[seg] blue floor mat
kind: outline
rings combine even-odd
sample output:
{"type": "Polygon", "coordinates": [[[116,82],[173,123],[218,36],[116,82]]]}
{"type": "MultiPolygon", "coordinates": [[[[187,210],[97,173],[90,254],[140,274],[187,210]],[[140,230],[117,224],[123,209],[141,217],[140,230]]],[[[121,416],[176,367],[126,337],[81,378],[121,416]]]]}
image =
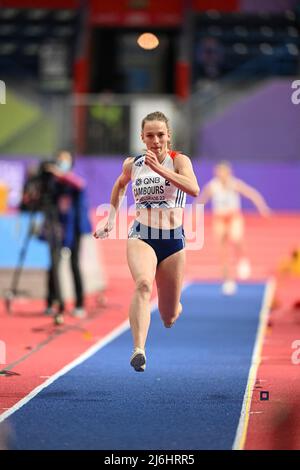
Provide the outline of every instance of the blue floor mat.
{"type": "Polygon", "coordinates": [[[264,290],[264,284],[239,285],[237,295],[230,297],[223,297],[218,284],[192,284],[186,288],[182,296],[184,312],[173,329],[163,329],[157,310],[153,314],[147,345],[147,370],[143,373],[136,373],[129,365],[132,343],[129,330],[88,359],[54,382],[18,411],[11,416],[10,421],[15,433],[15,449],[104,449],[108,450],[143,449],[151,450],[214,449],[231,449],[238,424],[253,351],[264,290]]]}

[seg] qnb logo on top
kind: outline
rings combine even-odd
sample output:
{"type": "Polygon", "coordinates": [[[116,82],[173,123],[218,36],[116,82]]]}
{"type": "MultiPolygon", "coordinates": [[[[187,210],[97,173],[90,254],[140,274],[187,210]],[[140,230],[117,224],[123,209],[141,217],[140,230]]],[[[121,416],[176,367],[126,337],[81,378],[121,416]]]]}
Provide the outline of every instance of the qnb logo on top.
{"type": "Polygon", "coordinates": [[[0,104],[6,104],[6,86],[4,81],[0,80],[0,104]]]}
{"type": "Polygon", "coordinates": [[[291,98],[292,103],[296,105],[300,104],[300,80],[297,80],[293,81],[291,86],[295,91],[292,93],[291,98]]]}
{"type": "Polygon", "coordinates": [[[143,183],[147,185],[148,184],[159,184],[160,182],[160,177],[146,177],[143,179],[143,183]]]}

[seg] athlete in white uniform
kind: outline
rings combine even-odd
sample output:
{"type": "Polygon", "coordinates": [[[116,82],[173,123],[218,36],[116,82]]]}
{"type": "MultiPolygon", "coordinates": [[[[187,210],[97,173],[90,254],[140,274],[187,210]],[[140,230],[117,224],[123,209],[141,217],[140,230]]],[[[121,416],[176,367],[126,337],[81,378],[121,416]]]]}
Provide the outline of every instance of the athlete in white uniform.
{"type": "Polygon", "coordinates": [[[107,222],[103,228],[97,229],[94,235],[97,239],[107,237],[115,224],[117,210],[129,182],[132,181],[132,187],[136,205],[136,218],[128,236],[127,251],[128,264],[135,284],[135,289],[129,312],[129,316],[134,345],[134,349],[130,361],[133,368],[137,371],[144,371],[146,362],[145,345],[150,323],[150,300],[154,279],[156,280],[158,295],[158,307],[164,325],[169,328],[174,324],[182,310],[180,299],[184,270],[185,259],[184,244],[184,234],[182,224],[186,193],[195,197],[199,194],[199,187],[189,158],[181,153],[170,151],[170,130],[168,120],[162,112],[154,112],[146,116],[142,122],[141,137],[147,148],[144,155],[133,158],[127,158],[123,165],[123,171],[115,183],[111,194],[111,208],[107,222]]]}
{"type": "Polygon", "coordinates": [[[205,204],[211,199],[212,203],[213,221],[213,230],[216,240],[220,247],[220,256],[222,261],[223,275],[224,282],[222,288],[224,294],[231,295],[236,291],[236,284],[233,276],[230,271],[230,264],[228,258],[229,244],[233,245],[238,259],[237,274],[240,279],[247,279],[250,274],[250,265],[247,257],[246,259],[243,239],[244,235],[244,220],[241,210],[241,195],[251,200],[261,214],[265,216],[271,213],[263,197],[258,191],[241,180],[234,177],[230,165],[227,161],[217,164],[214,170],[215,176],[204,188],[199,197],[199,201],[205,204]]]}

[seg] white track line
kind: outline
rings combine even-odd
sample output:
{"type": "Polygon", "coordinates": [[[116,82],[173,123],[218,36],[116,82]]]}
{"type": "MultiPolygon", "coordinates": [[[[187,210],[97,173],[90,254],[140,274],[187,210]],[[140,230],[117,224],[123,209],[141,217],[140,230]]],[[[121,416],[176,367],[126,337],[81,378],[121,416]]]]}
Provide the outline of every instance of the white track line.
{"type": "Polygon", "coordinates": [[[83,362],[124,332],[129,329],[129,324],[128,319],[110,333],[96,343],[91,347],[84,353],[50,377],[50,378],[34,389],[27,395],[7,411],[0,415],[0,422],[1,422],[8,418],[12,414],[17,411],[26,404],[45,388],[47,387],[60,377],[68,372],[75,367],[83,362]]]}
{"type": "MultiPolygon", "coordinates": [[[[130,326],[128,320],[127,320],[121,324],[107,335],[92,346],[88,350],[82,354],[77,358],[65,366],[60,370],[50,377],[44,382],[31,391],[31,392],[14,405],[8,409],[4,413],[0,414],[0,423],[6,419],[25,405],[44,389],[50,385],[56,380],[60,377],[67,373],[72,369],[86,360],[115,339],[123,333],[128,330],[130,326]]],[[[157,309],[157,305],[158,299],[154,298],[151,302],[151,312],[157,309]]],[[[182,292],[192,283],[188,282],[183,285],[182,292]]]]}
{"type": "Polygon", "coordinates": [[[274,296],[276,286],[276,282],[274,278],[270,278],[266,285],[261,309],[259,317],[259,326],[257,332],[248,378],[247,384],[244,396],[242,408],[239,422],[235,438],[232,449],[235,450],[243,450],[245,444],[249,422],[250,410],[254,386],[257,374],[257,371],[261,361],[261,353],[266,331],[269,311],[271,307],[271,303],[274,296]]]}

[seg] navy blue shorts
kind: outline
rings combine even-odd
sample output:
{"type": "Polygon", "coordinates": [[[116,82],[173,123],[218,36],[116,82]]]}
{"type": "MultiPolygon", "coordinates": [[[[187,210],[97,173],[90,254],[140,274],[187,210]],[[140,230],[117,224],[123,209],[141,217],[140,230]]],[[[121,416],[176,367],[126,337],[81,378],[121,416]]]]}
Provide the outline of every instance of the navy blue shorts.
{"type": "Polygon", "coordinates": [[[175,229],[159,229],[150,227],[142,224],[135,220],[133,225],[129,232],[128,237],[130,239],[139,239],[145,242],[151,246],[154,250],[157,256],[158,264],[165,259],[171,255],[181,250],[185,247],[185,238],[184,231],[182,226],[178,227],[175,229]]]}

